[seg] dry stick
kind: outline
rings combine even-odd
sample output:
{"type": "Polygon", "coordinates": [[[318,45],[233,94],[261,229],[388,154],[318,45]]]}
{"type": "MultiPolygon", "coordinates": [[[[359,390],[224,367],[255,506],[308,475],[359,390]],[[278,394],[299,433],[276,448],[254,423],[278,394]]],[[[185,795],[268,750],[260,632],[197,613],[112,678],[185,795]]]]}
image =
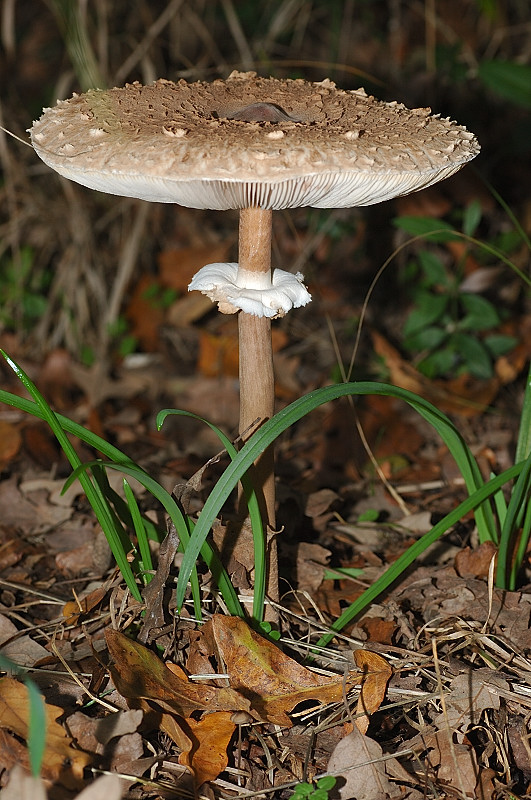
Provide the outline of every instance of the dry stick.
{"type": "MultiPolygon", "coordinates": [[[[240,433],[247,430],[258,419],[262,422],[272,417],[274,410],[274,379],[270,319],[239,312],[239,329],[240,433]]],[[[271,243],[272,211],[258,208],[248,208],[240,210],[239,241],[239,269],[264,274],[271,271],[271,243]]],[[[268,566],[267,595],[271,600],[278,601],[278,567],[276,542],[271,533],[275,527],[274,450],[271,445],[254,464],[253,481],[259,500],[264,526],[268,531],[268,566]]]]}

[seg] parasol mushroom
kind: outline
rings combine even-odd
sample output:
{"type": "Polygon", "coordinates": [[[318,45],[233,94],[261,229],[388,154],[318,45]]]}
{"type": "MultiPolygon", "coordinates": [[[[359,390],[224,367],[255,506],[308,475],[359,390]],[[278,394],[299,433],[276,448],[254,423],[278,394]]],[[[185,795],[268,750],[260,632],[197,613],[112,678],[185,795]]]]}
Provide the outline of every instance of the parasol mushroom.
{"type": "MultiPolygon", "coordinates": [[[[207,265],[194,278],[189,286],[210,296],[224,313],[239,313],[241,433],[246,433],[256,420],[270,418],[274,410],[274,383],[270,331],[271,318],[282,317],[290,308],[306,304],[311,299],[300,276],[270,268],[272,210],[300,207],[337,208],[369,205],[422,189],[455,173],[480,151],[474,135],[450,120],[431,114],[430,109],[409,110],[399,103],[378,101],[361,90],[343,92],[327,79],[317,82],[256,77],[255,73],[234,72],[225,80],[191,83],[160,80],[146,87],[136,83],[121,88],[87,91],[46,110],[30,131],[35,152],[58,173],[85,186],[112,194],[205,209],[240,209],[239,264],[207,265]]],[[[268,451],[256,466],[255,479],[261,492],[264,521],[271,532],[276,525],[272,450],[268,451]]],[[[275,594],[275,574],[271,575],[269,594],[275,594]]]]}

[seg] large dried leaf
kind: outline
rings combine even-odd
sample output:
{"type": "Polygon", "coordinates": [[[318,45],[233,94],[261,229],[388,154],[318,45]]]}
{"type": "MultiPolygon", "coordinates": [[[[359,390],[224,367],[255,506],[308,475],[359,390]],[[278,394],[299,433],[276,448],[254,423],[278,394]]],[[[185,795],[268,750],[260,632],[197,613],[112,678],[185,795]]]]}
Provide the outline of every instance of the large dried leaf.
{"type": "Polygon", "coordinates": [[[361,685],[361,689],[357,707],[357,713],[365,715],[357,717],[356,724],[361,733],[366,733],[368,728],[370,715],[377,711],[385,697],[388,682],[392,674],[392,669],[386,660],[381,656],[373,652],[361,649],[354,652],[354,660],[364,677],[361,685]]]}
{"type": "Polygon", "coordinates": [[[116,687],[121,694],[129,700],[144,699],[155,703],[166,711],[176,713],[186,718],[196,711],[233,711],[240,710],[249,711],[249,703],[242,695],[230,688],[222,688],[194,683],[187,680],[184,674],[178,675],[171,670],[150,650],[117,631],[108,628],[106,632],[107,645],[114,662],[111,672],[116,687]]]}
{"type": "MultiPolygon", "coordinates": [[[[84,770],[91,760],[91,755],[73,748],[71,739],[57,720],[64,712],[60,707],[45,704],[46,718],[46,741],[42,769],[43,777],[62,784],[68,788],[76,788],[82,783],[84,770]]],[[[27,689],[21,682],[6,676],[0,682],[0,728],[10,732],[27,741],[30,710],[27,689]]]]}
{"type": "Polygon", "coordinates": [[[197,721],[192,718],[185,720],[179,717],[164,714],[161,723],[161,729],[168,734],[182,751],[179,757],[179,763],[189,768],[193,775],[196,788],[206,782],[215,780],[223,770],[227,767],[228,759],[227,749],[236,727],[230,712],[215,712],[204,716],[201,720],[197,721]]]}
{"type": "Polygon", "coordinates": [[[188,721],[195,747],[189,753],[180,755],[179,762],[190,766],[194,774],[195,780],[198,786],[208,781],[215,780],[228,764],[228,758],[227,749],[236,727],[229,712],[216,712],[207,715],[197,722],[193,718],[188,721]]]}
{"type": "Polygon", "coordinates": [[[431,768],[436,769],[439,780],[463,795],[473,797],[477,796],[475,792],[478,779],[478,765],[475,750],[467,743],[460,743],[455,741],[451,730],[438,730],[434,735],[427,737],[425,743],[429,753],[428,760],[431,768]]]}
{"type": "Polygon", "coordinates": [[[382,749],[377,742],[363,735],[358,729],[354,728],[352,732],[337,744],[330,758],[328,766],[328,772],[344,779],[339,789],[342,800],[349,800],[354,797],[358,800],[386,800],[392,795],[393,787],[386,774],[385,763],[382,749]]]}
{"type": "Polygon", "coordinates": [[[281,651],[278,647],[255,632],[241,618],[216,615],[203,627],[204,634],[212,636],[212,643],[230,678],[230,685],[249,699],[253,711],[263,721],[285,726],[292,724],[287,712],[292,711],[296,705],[304,701],[314,700],[316,705],[341,701],[354,685],[359,685],[364,677],[362,673],[354,672],[333,678],[319,675],[302,666],[281,651]]]}
{"type": "Polygon", "coordinates": [[[500,691],[509,692],[509,683],[495,671],[487,668],[466,671],[453,678],[450,684],[450,690],[445,697],[445,712],[437,716],[434,720],[434,724],[441,729],[447,728],[453,731],[461,730],[466,731],[469,727],[478,725],[482,712],[487,709],[500,709],[500,691]]]}

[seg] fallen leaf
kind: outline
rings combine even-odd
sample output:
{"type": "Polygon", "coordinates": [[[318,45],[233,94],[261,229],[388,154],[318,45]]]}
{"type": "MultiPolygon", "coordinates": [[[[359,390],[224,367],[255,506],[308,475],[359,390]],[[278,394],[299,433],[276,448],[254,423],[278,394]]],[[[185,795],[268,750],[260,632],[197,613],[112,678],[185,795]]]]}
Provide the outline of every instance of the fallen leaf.
{"type": "Polygon", "coordinates": [[[18,453],[22,442],[21,434],[16,426],[4,420],[0,420],[0,466],[3,470],[18,453]]]}
{"type": "MultiPolygon", "coordinates": [[[[60,783],[67,788],[72,789],[79,787],[83,781],[83,771],[92,759],[89,754],[73,748],[71,739],[57,720],[65,711],[59,707],[46,704],[46,741],[42,767],[42,777],[60,783]]],[[[27,689],[22,683],[10,677],[6,677],[0,680],[0,727],[27,741],[30,710],[27,689]]]]}
{"type": "MultiPolygon", "coordinates": [[[[42,778],[38,778],[28,775],[21,766],[16,765],[10,773],[8,782],[1,792],[2,800],[46,800],[47,796],[45,783],[42,778]]],[[[113,800],[121,800],[122,794],[122,787],[120,779],[117,775],[106,774],[99,777],[77,795],[73,800],[113,800]]]]}
{"type": "Polygon", "coordinates": [[[46,800],[47,795],[45,785],[42,779],[28,775],[21,766],[17,764],[13,768],[9,775],[8,783],[2,790],[1,794],[2,800],[46,800]]]}
{"type": "Polygon", "coordinates": [[[439,780],[466,796],[473,797],[477,796],[475,791],[478,777],[478,765],[476,755],[473,748],[469,745],[455,742],[452,732],[447,729],[438,731],[425,742],[429,751],[428,760],[431,767],[437,768],[437,775],[439,780]]]}
{"type": "Polygon", "coordinates": [[[356,724],[361,733],[366,733],[369,725],[369,718],[381,705],[385,697],[388,683],[392,675],[392,669],[386,660],[381,656],[370,651],[360,649],[355,651],[353,655],[356,665],[363,675],[360,694],[357,705],[357,715],[363,712],[364,716],[357,716],[356,724]]]}
{"type": "Polygon", "coordinates": [[[360,621],[359,625],[366,633],[369,641],[384,644],[392,644],[392,638],[397,628],[396,622],[392,620],[386,620],[380,617],[365,617],[360,621]]]}
{"type": "Polygon", "coordinates": [[[0,651],[3,656],[8,658],[19,666],[26,667],[33,667],[38,660],[48,657],[48,651],[40,644],[28,635],[23,635],[10,619],[0,614],[0,651]]]}
{"type": "Polygon", "coordinates": [[[495,377],[488,380],[474,380],[467,373],[449,381],[428,379],[414,368],[410,363],[403,359],[399,352],[376,330],[371,333],[375,353],[385,361],[390,373],[390,383],[413,392],[432,402],[439,408],[447,413],[456,413],[466,416],[476,416],[486,409],[494,399],[500,387],[500,381],[495,377]]]}
{"type": "Polygon", "coordinates": [[[500,706],[500,689],[505,692],[509,692],[510,688],[506,680],[497,672],[488,668],[467,670],[453,678],[450,684],[450,691],[445,696],[446,713],[438,715],[433,721],[438,728],[448,728],[453,731],[461,730],[465,731],[471,726],[475,726],[479,724],[481,713],[487,709],[499,710],[500,706]]]}
{"type": "Polygon", "coordinates": [[[146,611],[138,638],[141,643],[149,643],[152,629],[160,629],[164,624],[164,590],[179,544],[179,539],[175,524],[171,522],[166,536],[161,544],[159,549],[158,564],[156,572],[149,584],[143,589],[143,598],[146,605],[146,611]]]}
{"type": "Polygon", "coordinates": [[[341,701],[352,687],[361,683],[363,675],[357,672],[351,672],[346,676],[328,677],[316,674],[285,654],[277,646],[254,631],[241,618],[215,614],[203,628],[204,636],[212,636],[212,647],[230,678],[230,685],[249,700],[252,708],[262,721],[289,727],[293,724],[287,713],[301,702],[313,700],[316,705],[341,701]]]}
{"type": "MultiPolygon", "coordinates": [[[[5,773],[10,773],[12,769],[19,765],[23,766],[29,773],[30,768],[29,757],[27,749],[23,743],[13,735],[0,727],[0,772],[5,773]]],[[[2,791],[2,800],[4,800],[2,791]]],[[[16,800],[19,800],[17,795],[16,800]]]]}
{"type": "Polygon", "coordinates": [[[159,706],[166,711],[176,713],[183,717],[188,717],[195,711],[231,711],[242,710],[249,711],[249,703],[241,694],[229,687],[220,688],[192,682],[170,670],[152,651],[115,630],[107,629],[105,633],[108,648],[114,662],[110,669],[116,688],[126,698],[132,700],[144,699],[159,706]]]}
{"type": "Polygon", "coordinates": [[[304,542],[300,542],[297,548],[296,564],[297,578],[297,587],[299,592],[309,592],[312,596],[317,591],[322,584],[326,567],[332,554],[330,550],[326,549],[319,544],[304,542]]]}
{"type": "Polygon", "coordinates": [[[344,800],[387,800],[392,794],[392,785],[386,774],[383,751],[378,743],[362,734],[358,729],[354,728],[352,732],[337,744],[329,760],[328,767],[328,772],[344,779],[344,783],[339,788],[340,797],[344,800]]]}
{"type": "Polygon", "coordinates": [[[192,718],[186,720],[168,715],[164,715],[161,727],[173,740],[182,751],[179,757],[179,763],[189,768],[193,775],[196,788],[204,783],[215,780],[228,764],[228,756],[227,749],[236,727],[234,723],[230,712],[215,712],[204,716],[201,720],[197,721],[192,718]]]}
{"type": "Polygon", "coordinates": [[[199,356],[197,366],[198,371],[203,375],[207,377],[216,377],[220,375],[225,375],[234,377],[238,376],[238,346],[237,331],[235,330],[233,336],[225,335],[217,335],[201,330],[199,340],[199,356]]]}
{"type": "Polygon", "coordinates": [[[226,261],[233,240],[227,240],[219,243],[181,248],[168,249],[158,253],[158,264],[161,283],[165,286],[181,292],[187,292],[189,283],[196,272],[206,264],[226,261]]]}
{"type": "Polygon", "coordinates": [[[107,774],[99,777],[82,791],[74,800],[102,800],[103,797],[106,800],[119,800],[123,797],[121,780],[117,775],[107,774]]]}
{"type": "Polygon", "coordinates": [[[143,274],[139,279],[137,284],[133,291],[125,313],[127,319],[131,327],[131,333],[138,341],[146,352],[155,352],[159,346],[159,332],[165,321],[165,311],[161,303],[157,303],[156,297],[161,288],[157,280],[143,274]]]}
{"type": "Polygon", "coordinates": [[[497,549],[494,543],[490,541],[484,542],[475,549],[468,547],[459,550],[455,559],[455,568],[457,573],[462,577],[470,577],[479,578],[488,576],[492,560],[497,553],[497,549]]]}
{"type": "Polygon", "coordinates": [[[69,625],[77,625],[81,616],[85,615],[91,611],[100,603],[107,593],[107,587],[101,586],[95,589],[85,596],[72,601],[67,601],[63,607],[63,615],[65,618],[65,623],[69,625]]]}

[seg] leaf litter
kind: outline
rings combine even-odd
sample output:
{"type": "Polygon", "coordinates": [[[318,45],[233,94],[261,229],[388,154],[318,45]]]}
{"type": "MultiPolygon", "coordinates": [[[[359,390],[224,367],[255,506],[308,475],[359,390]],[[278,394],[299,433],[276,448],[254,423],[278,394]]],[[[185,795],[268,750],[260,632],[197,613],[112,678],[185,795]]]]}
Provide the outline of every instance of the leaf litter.
{"type": "MultiPolygon", "coordinates": [[[[144,591],[147,613],[125,593],[110,563],[94,555],[95,533],[89,510],[77,490],[60,495],[61,479],[46,473],[23,447],[15,457],[25,464],[22,478],[1,485],[19,507],[20,517],[6,518],[1,534],[5,559],[0,576],[0,598],[3,623],[0,650],[36,675],[50,722],[49,756],[41,785],[50,799],[76,795],[87,781],[96,788],[100,770],[121,774],[116,796],[155,798],[188,793],[223,798],[257,792],[266,797],[288,798],[299,781],[334,774],[339,798],[412,798],[443,794],[497,799],[503,785],[522,786],[531,775],[526,729],[530,706],[531,592],[499,592],[487,580],[493,549],[475,546],[473,526],[465,521],[391,591],[337,638],[333,649],[315,650],[316,641],[329,624],[395,557],[432,525],[433,514],[452,506],[460,488],[442,484],[433,492],[408,493],[408,517],[376,484],[370,496],[371,477],[335,483],[335,459],[323,451],[311,471],[317,436],[306,419],[288,450],[280,506],[293,531],[283,541],[285,561],[293,565],[279,611],[282,642],[274,644],[237,618],[225,616],[210,591],[210,574],[202,573],[206,620],[198,627],[188,606],[176,618],[172,588],[179,557],[170,539],[154,550],[158,569],[144,591]],[[289,478],[294,464],[307,483],[289,478]]],[[[192,513],[221,466],[211,456],[218,443],[187,444],[175,457],[174,430],[152,440],[146,436],[142,413],[131,416],[129,440],[144,451],[149,468],[188,488],[187,502],[192,513]]],[[[15,763],[29,764],[27,745],[28,710],[18,701],[18,720],[2,705],[0,768],[5,792],[25,792],[15,763]]],[[[431,478],[440,474],[440,453],[427,439],[422,456],[401,448],[406,457],[396,473],[392,454],[404,439],[398,431],[380,452],[396,485],[413,481],[424,458],[431,478]]],[[[249,552],[234,550],[231,575],[248,594],[252,562],[249,552]]],[[[1,693],[8,700],[25,687],[12,676],[1,693]]],[[[378,410],[399,427],[402,412],[384,404],[378,410]]],[[[214,540],[223,548],[226,520],[218,521],[214,540]]],[[[364,471],[363,461],[356,457],[355,469],[364,471]]],[[[122,394],[114,402],[125,410],[122,394]]],[[[116,414],[108,417],[111,431],[116,414]]]]}

